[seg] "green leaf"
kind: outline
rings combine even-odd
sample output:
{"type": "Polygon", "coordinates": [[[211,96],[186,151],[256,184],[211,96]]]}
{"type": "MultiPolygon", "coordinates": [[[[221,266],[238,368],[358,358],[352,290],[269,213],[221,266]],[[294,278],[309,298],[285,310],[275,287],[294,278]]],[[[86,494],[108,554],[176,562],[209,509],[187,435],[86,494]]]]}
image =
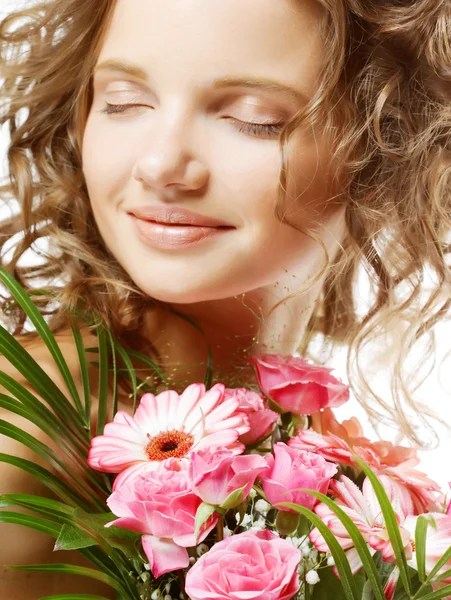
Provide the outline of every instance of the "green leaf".
{"type": "Polygon", "coordinates": [[[106,421],[106,417],[108,402],[108,396],[109,392],[108,387],[108,353],[106,341],[106,334],[103,328],[99,327],[97,329],[97,334],[99,345],[99,376],[98,399],[98,410],[96,435],[102,435],[106,421]]]}
{"type": "Polygon", "coordinates": [[[74,508],[55,500],[33,495],[23,494],[5,494],[0,496],[0,508],[15,506],[26,508],[47,516],[65,521],[66,520],[70,521],[75,509],[74,508]]]}
{"type": "Polygon", "coordinates": [[[33,515],[29,515],[21,513],[17,513],[12,511],[0,511],[0,523],[8,523],[26,526],[30,528],[44,533],[52,537],[58,537],[61,526],[60,524],[33,515]]]}
{"type": "Polygon", "coordinates": [[[431,593],[421,596],[421,600],[439,600],[451,594],[451,585],[448,585],[431,593]]]}
{"type": "Polygon", "coordinates": [[[236,507],[243,502],[243,493],[247,486],[246,483],[244,486],[231,492],[224,502],[221,506],[221,508],[226,509],[231,509],[236,507]]]}
{"type": "Polygon", "coordinates": [[[372,556],[369,551],[368,546],[361,533],[349,516],[330,498],[323,494],[309,489],[303,489],[299,491],[305,492],[313,496],[328,506],[337,516],[344,526],[353,542],[356,549],[363,564],[364,569],[368,577],[374,596],[378,600],[385,600],[385,597],[381,580],[372,556]]]}
{"type": "Polygon", "coordinates": [[[445,552],[433,568],[429,574],[426,580],[426,583],[429,583],[435,576],[442,567],[446,565],[447,562],[451,560],[451,547],[445,551],[445,552]]]}
{"type": "Polygon", "coordinates": [[[359,600],[355,580],[345,553],[336,538],[318,516],[312,511],[304,507],[291,503],[280,503],[277,507],[285,507],[294,510],[307,517],[319,531],[323,537],[334,559],[337,570],[340,578],[340,582],[343,587],[346,599],[349,600],[359,600]]]}
{"type": "Polygon", "coordinates": [[[81,402],[75,383],[62,353],[48,324],[28,295],[22,287],[6,269],[0,266],[0,280],[6,286],[25,312],[49,350],[66,384],[80,415],[83,414],[81,402]]]}
{"type": "MultiPolygon", "coordinates": [[[[93,530],[102,534],[100,535],[114,545],[113,540],[128,542],[133,544],[140,539],[141,535],[123,528],[112,526],[108,528],[103,527],[107,523],[117,518],[111,513],[99,515],[91,515],[87,516],[86,521],[93,530]]],[[[55,550],[71,550],[93,546],[97,544],[96,539],[90,533],[80,529],[77,525],[66,524],[62,528],[55,546],[55,550]]],[[[120,543],[116,544],[120,547],[120,543]]]]}
{"type": "Polygon", "coordinates": [[[137,404],[137,379],[136,374],[131,361],[127,353],[123,347],[115,339],[115,346],[118,353],[120,357],[128,372],[129,377],[130,377],[133,389],[133,414],[135,413],[137,404]]]}
{"type": "Polygon", "coordinates": [[[31,461],[3,453],[0,453],[0,462],[10,464],[22,469],[37,479],[58,496],[62,500],[89,510],[92,508],[83,498],[79,496],[62,481],[46,469],[38,465],[31,461]]]}
{"type": "Polygon", "coordinates": [[[83,387],[85,410],[85,420],[90,430],[91,418],[91,396],[89,376],[88,366],[85,349],[81,333],[79,329],[71,326],[72,333],[76,347],[79,361],[83,387]]]}
{"type": "Polygon", "coordinates": [[[112,413],[113,417],[116,413],[118,408],[117,379],[117,369],[116,348],[113,337],[110,330],[106,329],[108,339],[112,357],[113,384],[112,399],[112,413]]]}
{"type": "Polygon", "coordinates": [[[42,397],[54,411],[66,424],[79,439],[83,441],[88,441],[87,433],[84,429],[84,422],[82,416],[80,416],[63,393],[37,362],[22,346],[4,327],[0,325],[0,353],[4,355],[7,359],[23,376],[26,380],[42,397]]]}
{"type": "Polygon", "coordinates": [[[159,367],[149,358],[145,355],[137,351],[132,350],[127,348],[127,353],[129,357],[133,358],[138,361],[150,368],[159,376],[164,385],[168,388],[168,383],[167,379],[159,367]]]}
{"type": "Polygon", "coordinates": [[[117,581],[108,575],[100,571],[86,567],[82,567],[74,565],[61,563],[51,563],[49,564],[17,565],[7,565],[7,568],[15,570],[41,572],[53,572],[85,576],[102,582],[109,585],[118,591],[121,591],[117,581]]]}
{"type": "Polygon", "coordinates": [[[43,458],[53,467],[65,477],[70,476],[72,485],[82,497],[89,501],[92,491],[85,487],[80,478],[67,463],[63,460],[52,450],[46,445],[20,428],[4,420],[0,419],[0,435],[5,435],[21,443],[43,458]]]}
{"type": "Polygon", "coordinates": [[[405,589],[410,597],[412,594],[411,584],[408,574],[408,567],[403,545],[399,528],[396,516],[390,501],[382,485],[375,474],[371,469],[361,458],[354,454],[354,459],[358,464],[369,479],[379,502],[384,519],[386,527],[400,573],[400,578],[405,589]]]}
{"type": "MultiPolygon", "coordinates": [[[[320,581],[313,586],[313,600],[341,600],[348,600],[349,597],[345,594],[344,589],[340,584],[340,582],[334,573],[332,567],[325,568],[322,568],[318,573],[320,577],[320,581]]],[[[365,581],[365,577],[363,571],[361,570],[353,576],[356,587],[359,600],[364,600],[363,596],[363,592],[365,581]]],[[[306,591],[310,591],[311,586],[305,585],[306,591]]]]}
{"type": "Polygon", "coordinates": [[[204,503],[200,504],[196,512],[195,521],[195,527],[194,531],[195,539],[197,540],[200,530],[202,526],[216,510],[216,506],[203,502],[204,503]]]}
{"type": "Polygon", "coordinates": [[[418,571],[418,576],[421,582],[424,583],[426,579],[425,567],[426,561],[426,550],[427,530],[429,525],[429,521],[424,515],[420,515],[417,520],[415,532],[415,547],[418,571]]]}
{"type": "Polygon", "coordinates": [[[97,545],[97,541],[92,538],[92,536],[81,530],[76,526],[65,524],[61,529],[60,533],[54,547],[54,551],[61,550],[75,550],[92,546],[97,545]]]}

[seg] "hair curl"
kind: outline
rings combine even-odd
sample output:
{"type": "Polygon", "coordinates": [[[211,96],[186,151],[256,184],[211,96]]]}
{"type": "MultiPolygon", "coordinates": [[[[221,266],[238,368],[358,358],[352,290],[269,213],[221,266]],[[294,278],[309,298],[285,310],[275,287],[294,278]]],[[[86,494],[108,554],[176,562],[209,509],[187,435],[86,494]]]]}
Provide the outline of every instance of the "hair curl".
{"type": "MultiPolygon", "coordinates": [[[[429,343],[422,350],[421,360],[433,356],[433,325],[449,316],[450,294],[449,238],[451,223],[451,2],[440,0],[316,0],[323,8],[324,63],[316,92],[308,106],[289,123],[281,138],[282,167],[280,185],[282,200],[289,166],[287,143],[301,123],[320,124],[333,135],[340,194],[346,201],[347,236],[338,254],[321,272],[327,274],[300,353],[308,356],[314,338],[319,333],[325,345],[348,344],[348,377],[351,388],[374,422],[380,420],[380,407],[414,443],[423,444],[405,409],[415,409],[412,386],[407,384],[405,369],[407,358],[425,338],[429,343]],[[402,324],[402,330],[393,360],[391,404],[384,400],[369,386],[358,359],[365,345],[402,324]],[[362,267],[371,281],[374,298],[364,315],[358,314],[355,282],[362,267]]],[[[142,293],[106,248],[93,217],[82,170],[81,139],[92,99],[91,74],[115,6],[115,0],[49,0],[10,14],[0,24],[1,61],[0,124],[6,124],[11,138],[8,150],[9,179],[0,189],[4,201],[17,200],[21,211],[0,223],[1,264],[31,293],[44,279],[49,295],[35,295],[35,300],[55,334],[68,327],[68,317],[76,308],[101,314],[117,338],[144,352],[152,352],[152,343],[140,335],[144,316],[157,302],[142,293]],[[31,248],[43,257],[42,265],[19,265],[20,258],[31,248]],[[7,243],[21,233],[10,258],[4,257],[7,243]],[[48,250],[37,249],[36,241],[47,239],[48,250]]],[[[7,294],[0,305],[15,334],[26,339],[25,316],[7,294]]],[[[281,203],[276,214],[284,221],[281,203]]]]}

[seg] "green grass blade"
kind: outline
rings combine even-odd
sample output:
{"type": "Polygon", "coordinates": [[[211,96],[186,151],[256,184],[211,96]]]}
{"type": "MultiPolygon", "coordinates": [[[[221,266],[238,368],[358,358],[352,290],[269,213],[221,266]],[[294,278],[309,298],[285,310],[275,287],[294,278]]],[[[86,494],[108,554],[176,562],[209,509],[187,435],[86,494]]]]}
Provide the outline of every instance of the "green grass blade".
{"type": "Polygon", "coordinates": [[[81,507],[89,511],[92,507],[86,500],[78,495],[63,482],[49,471],[31,461],[3,453],[0,453],[0,462],[12,465],[20,468],[38,480],[59,497],[63,501],[67,502],[73,505],[81,507]]]}
{"type": "Polygon", "coordinates": [[[57,538],[62,525],[34,515],[29,515],[21,513],[17,513],[12,511],[0,511],[0,523],[9,523],[28,527],[46,534],[52,537],[57,538]]]}
{"type": "Polygon", "coordinates": [[[72,523],[73,521],[74,508],[63,503],[50,499],[38,496],[25,494],[5,494],[0,496],[0,508],[18,506],[32,510],[40,514],[65,522],[72,523]]]}
{"type": "Polygon", "coordinates": [[[301,489],[300,491],[308,493],[321,501],[329,507],[337,516],[348,532],[363,564],[364,569],[367,575],[375,600],[385,600],[384,592],[381,580],[372,556],[368,550],[368,546],[361,533],[352,520],[332,499],[323,494],[307,489],[301,489]]]}
{"type": "Polygon", "coordinates": [[[67,364],[51,330],[44,318],[23,288],[20,285],[7,270],[0,266],[0,280],[9,290],[25,312],[34,326],[49,350],[63,378],[74,401],[76,408],[81,416],[83,413],[82,404],[74,381],[67,364]]]}
{"type": "Polygon", "coordinates": [[[319,531],[324,538],[334,559],[337,570],[340,577],[340,582],[347,599],[350,600],[359,600],[357,590],[352,572],[348,561],[344,551],[335,537],[328,528],[314,512],[304,507],[291,503],[280,503],[280,505],[292,509],[308,518],[319,531]]]}
{"type": "Polygon", "coordinates": [[[451,594],[451,585],[448,585],[444,587],[433,592],[420,597],[421,599],[422,600],[439,600],[448,596],[451,594]]]}
{"type": "Polygon", "coordinates": [[[87,440],[87,435],[84,429],[84,422],[83,418],[72,405],[68,399],[42,368],[17,340],[0,324],[0,352],[24,377],[41,396],[54,411],[59,416],[65,421],[67,427],[71,427],[74,432],[83,440],[87,440]]]}
{"type": "Polygon", "coordinates": [[[412,592],[410,580],[408,573],[408,567],[403,545],[395,513],[388,497],[382,485],[375,474],[365,462],[358,456],[354,455],[355,460],[369,479],[371,483],[381,508],[382,513],[384,517],[386,527],[400,573],[400,578],[405,589],[409,596],[412,597],[412,592]]]}
{"type": "Polygon", "coordinates": [[[137,351],[132,350],[128,348],[126,351],[129,357],[133,358],[137,360],[146,366],[152,369],[159,377],[167,389],[168,387],[168,383],[167,379],[159,367],[149,358],[145,355],[137,351]]]}
{"type": "Polygon", "coordinates": [[[116,350],[120,357],[127,371],[132,384],[133,390],[133,414],[135,413],[137,404],[137,379],[135,371],[132,362],[129,357],[126,351],[120,343],[116,340],[114,341],[116,350]]]}
{"type": "Polygon", "coordinates": [[[122,586],[119,585],[117,580],[102,572],[95,569],[68,564],[60,563],[51,563],[49,564],[19,565],[6,565],[10,569],[24,571],[61,573],[88,577],[102,582],[109,585],[118,592],[123,592],[122,586]]]}
{"type": "Polygon", "coordinates": [[[108,328],[106,331],[111,351],[112,361],[113,382],[112,401],[112,417],[116,414],[118,407],[117,381],[117,367],[116,348],[113,337],[110,330],[108,328]]]}
{"type": "Polygon", "coordinates": [[[415,548],[417,561],[418,575],[420,582],[424,583],[426,579],[425,565],[426,563],[426,551],[427,529],[429,524],[428,519],[420,515],[418,518],[415,531],[415,548]]]}
{"type": "Polygon", "coordinates": [[[99,376],[98,399],[98,409],[96,435],[102,435],[106,421],[107,408],[108,404],[108,353],[106,339],[106,334],[103,328],[98,327],[97,331],[99,346],[99,376]]]}
{"type": "Polygon", "coordinates": [[[0,419],[0,435],[4,435],[13,439],[24,445],[43,458],[64,477],[69,476],[73,488],[83,497],[89,500],[93,491],[86,487],[84,483],[77,473],[62,459],[50,448],[45,444],[15,425],[4,420],[0,419]]]}
{"type": "Polygon", "coordinates": [[[450,560],[451,560],[451,546],[442,556],[433,568],[428,576],[425,583],[429,583],[435,576],[442,567],[450,560]]]}
{"type": "Polygon", "coordinates": [[[90,430],[91,420],[91,396],[89,376],[88,365],[85,349],[81,333],[78,328],[71,327],[72,334],[74,339],[79,361],[83,387],[85,420],[90,430]]]}

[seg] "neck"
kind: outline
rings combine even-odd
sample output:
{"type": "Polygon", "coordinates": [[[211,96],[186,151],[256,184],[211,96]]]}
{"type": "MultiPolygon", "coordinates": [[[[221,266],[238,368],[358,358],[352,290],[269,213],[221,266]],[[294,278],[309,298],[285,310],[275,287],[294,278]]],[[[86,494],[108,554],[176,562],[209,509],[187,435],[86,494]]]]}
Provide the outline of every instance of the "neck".
{"type": "Polygon", "coordinates": [[[172,305],[168,307],[160,307],[150,315],[147,323],[148,333],[160,357],[160,364],[168,380],[169,388],[180,391],[191,383],[204,381],[207,365],[208,345],[211,351],[213,371],[213,383],[222,382],[228,387],[236,387],[255,382],[253,369],[248,362],[249,357],[267,353],[287,355],[294,354],[302,343],[306,326],[313,310],[317,289],[300,297],[287,300],[272,310],[282,298],[275,292],[261,289],[235,297],[187,305],[172,305]],[[203,332],[191,324],[189,320],[196,324],[203,332]]]}

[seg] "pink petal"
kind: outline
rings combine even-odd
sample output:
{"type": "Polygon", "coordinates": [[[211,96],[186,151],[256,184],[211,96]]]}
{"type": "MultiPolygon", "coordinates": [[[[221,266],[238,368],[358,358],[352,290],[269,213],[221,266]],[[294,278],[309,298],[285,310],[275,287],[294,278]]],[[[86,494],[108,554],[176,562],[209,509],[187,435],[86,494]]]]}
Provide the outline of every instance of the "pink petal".
{"type": "Polygon", "coordinates": [[[163,540],[151,535],[143,535],[142,540],[143,549],[149,561],[151,571],[154,577],[157,578],[166,573],[185,568],[189,565],[189,556],[187,550],[168,540],[163,540]]]}

